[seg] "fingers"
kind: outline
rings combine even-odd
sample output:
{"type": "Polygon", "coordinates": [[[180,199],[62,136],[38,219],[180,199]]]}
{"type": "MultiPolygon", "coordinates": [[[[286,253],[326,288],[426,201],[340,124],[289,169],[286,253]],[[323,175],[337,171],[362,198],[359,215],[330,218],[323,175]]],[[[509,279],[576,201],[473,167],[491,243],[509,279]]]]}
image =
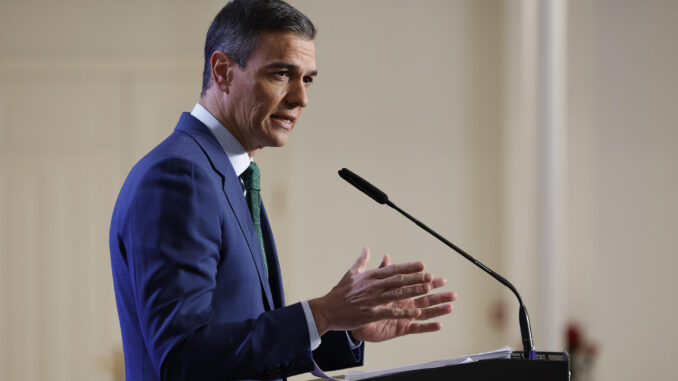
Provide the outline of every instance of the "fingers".
{"type": "Polygon", "coordinates": [[[452,292],[446,292],[430,295],[426,295],[419,298],[415,299],[414,303],[416,307],[420,308],[424,308],[444,303],[447,303],[455,301],[457,297],[456,293],[452,292]]]}
{"type": "Polygon", "coordinates": [[[412,323],[408,326],[406,334],[414,334],[432,332],[438,331],[442,328],[442,324],[439,322],[433,322],[429,323],[412,323]]]}
{"type": "MultiPolygon", "coordinates": [[[[382,295],[376,298],[376,302],[380,304],[398,300],[410,298],[427,294],[432,289],[441,287],[446,284],[446,279],[442,277],[435,278],[429,273],[423,273],[424,264],[421,262],[414,262],[392,265],[390,262],[390,257],[387,253],[383,258],[379,268],[368,272],[370,278],[377,280],[371,287],[382,291],[382,295]]],[[[424,299],[419,301],[420,307],[427,307],[438,304],[452,301],[457,297],[452,293],[444,293],[432,299],[424,299]]]]}
{"type": "Polygon", "coordinates": [[[439,278],[434,278],[432,281],[433,288],[438,288],[444,286],[446,283],[446,279],[443,277],[437,277],[439,278]]]}
{"type": "Polygon", "coordinates": [[[415,307],[422,308],[422,313],[416,320],[427,320],[452,313],[453,307],[451,304],[445,304],[456,300],[457,295],[453,292],[446,292],[432,295],[426,295],[419,298],[415,299],[414,303],[415,307]]]}
{"type": "MultiPolygon", "coordinates": [[[[380,285],[382,288],[386,290],[394,288],[407,286],[414,285],[422,283],[431,283],[433,279],[432,275],[430,273],[426,273],[418,272],[419,273],[407,274],[397,274],[383,280],[380,285]]],[[[434,286],[432,284],[432,289],[434,286]]]]}
{"type": "Polygon", "coordinates": [[[424,309],[423,308],[421,314],[417,318],[417,320],[427,320],[450,314],[453,310],[453,306],[450,304],[443,305],[424,309]]]}
{"type": "Polygon", "coordinates": [[[380,268],[382,268],[390,265],[391,263],[390,255],[389,254],[385,254],[387,255],[384,255],[383,259],[379,267],[380,268]]]}
{"type": "Polygon", "coordinates": [[[393,264],[373,270],[373,275],[375,278],[382,279],[390,277],[394,275],[401,274],[409,274],[423,271],[425,265],[421,262],[410,262],[412,263],[393,264]]]}
{"type": "Polygon", "coordinates": [[[421,309],[415,308],[396,308],[383,306],[381,307],[376,307],[373,311],[373,315],[374,321],[380,320],[393,319],[417,319],[422,313],[421,309]]]}
{"type": "Polygon", "coordinates": [[[353,273],[360,273],[364,271],[370,258],[369,249],[368,247],[364,247],[361,254],[350,269],[349,271],[353,273]]]}
{"type": "Polygon", "coordinates": [[[376,300],[375,300],[377,304],[383,304],[403,299],[411,298],[427,294],[431,289],[431,284],[426,283],[408,286],[393,288],[377,296],[376,300]]]}

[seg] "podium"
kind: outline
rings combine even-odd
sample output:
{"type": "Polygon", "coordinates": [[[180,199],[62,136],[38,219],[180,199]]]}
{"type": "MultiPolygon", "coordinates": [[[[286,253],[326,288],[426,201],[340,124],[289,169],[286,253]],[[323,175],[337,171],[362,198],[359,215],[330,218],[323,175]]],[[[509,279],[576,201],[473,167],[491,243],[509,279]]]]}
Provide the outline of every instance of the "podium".
{"type": "Polygon", "coordinates": [[[434,368],[409,371],[388,375],[363,379],[373,381],[480,381],[519,381],[569,381],[570,377],[568,353],[562,352],[538,352],[535,360],[524,359],[521,352],[516,351],[511,353],[511,358],[482,360],[470,363],[434,368]]]}

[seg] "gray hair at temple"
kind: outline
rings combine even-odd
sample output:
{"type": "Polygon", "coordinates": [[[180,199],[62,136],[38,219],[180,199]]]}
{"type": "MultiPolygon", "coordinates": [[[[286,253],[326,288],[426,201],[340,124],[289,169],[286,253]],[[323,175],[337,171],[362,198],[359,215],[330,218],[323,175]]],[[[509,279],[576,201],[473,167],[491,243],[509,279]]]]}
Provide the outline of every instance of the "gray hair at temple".
{"type": "Polygon", "coordinates": [[[201,96],[205,93],[210,84],[211,74],[211,56],[216,51],[223,51],[241,67],[245,67],[250,56],[257,48],[261,32],[288,32],[297,34],[310,40],[314,39],[316,30],[312,22],[302,13],[284,1],[280,0],[234,0],[225,5],[216,16],[211,24],[207,33],[204,52],[205,56],[201,96]]]}

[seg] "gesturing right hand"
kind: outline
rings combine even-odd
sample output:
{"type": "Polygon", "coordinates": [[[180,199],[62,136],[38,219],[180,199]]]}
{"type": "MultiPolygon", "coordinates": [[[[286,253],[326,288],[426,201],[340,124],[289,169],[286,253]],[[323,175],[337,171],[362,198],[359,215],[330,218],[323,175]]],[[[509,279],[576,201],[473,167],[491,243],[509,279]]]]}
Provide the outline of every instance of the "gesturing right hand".
{"type": "Polygon", "coordinates": [[[422,313],[422,309],[411,303],[391,303],[427,294],[434,287],[432,274],[424,273],[424,264],[420,262],[387,265],[379,268],[365,271],[369,258],[369,249],[365,248],[360,256],[336,286],[327,294],[320,298],[310,300],[309,304],[320,336],[331,330],[347,330],[356,329],[373,322],[387,319],[418,318],[422,313]]]}

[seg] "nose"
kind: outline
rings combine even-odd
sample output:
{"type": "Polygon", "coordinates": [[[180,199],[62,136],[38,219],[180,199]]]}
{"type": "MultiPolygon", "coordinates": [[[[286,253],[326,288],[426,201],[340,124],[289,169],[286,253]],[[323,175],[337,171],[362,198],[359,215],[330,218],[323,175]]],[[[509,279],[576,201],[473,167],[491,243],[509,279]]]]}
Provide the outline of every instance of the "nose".
{"type": "Polygon", "coordinates": [[[302,108],[307,106],[309,102],[307,91],[307,86],[302,80],[289,81],[289,86],[286,98],[285,97],[286,101],[291,108],[302,107],[302,108]]]}

